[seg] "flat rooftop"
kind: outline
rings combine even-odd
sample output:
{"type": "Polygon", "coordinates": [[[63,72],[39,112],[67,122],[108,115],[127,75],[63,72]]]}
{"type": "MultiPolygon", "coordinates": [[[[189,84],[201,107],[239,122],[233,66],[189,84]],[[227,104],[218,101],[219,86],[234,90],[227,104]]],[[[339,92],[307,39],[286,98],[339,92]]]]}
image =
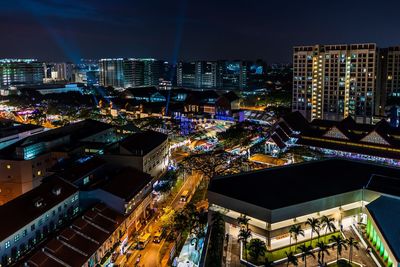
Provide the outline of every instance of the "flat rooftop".
{"type": "Polygon", "coordinates": [[[39,132],[39,131],[44,129],[42,126],[30,124],[23,124],[17,123],[13,121],[0,121],[0,139],[3,138],[21,133],[29,131],[32,131],[37,130],[34,132],[39,132]]]}
{"type": "Polygon", "coordinates": [[[129,151],[133,154],[142,156],[148,153],[160,145],[168,139],[168,135],[154,131],[147,131],[136,133],[128,137],[121,142],[120,145],[121,146],[129,151]]]}
{"type": "Polygon", "coordinates": [[[95,171],[104,166],[105,166],[106,162],[102,159],[98,157],[93,157],[86,160],[83,160],[79,161],[79,160],[64,170],[60,171],[61,172],[57,175],[64,179],[72,183],[74,183],[79,179],[80,179],[86,175],[95,171]]]}
{"type": "Polygon", "coordinates": [[[102,189],[125,200],[130,200],[149,183],[152,179],[151,175],[148,174],[135,169],[131,167],[126,167],[110,178],[110,179],[106,184],[102,186],[102,189]]]}
{"type": "Polygon", "coordinates": [[[342,159],[325,159],[327,160],[316,161],[277,167],[256,171],[213,178],[207,190],[271,210],[306,202],[361,189],[365,187],[369,189],[381,192],[387,189],[393,191],[393,187],[400,188],[400,169],[367,163],[342,159]],[[384,185],[389,179],[392,187],[388,188],[384,185]]]}
{"type": "Polygon", "coordinates": [[[10,159],[11,158],[16,158],[16,149],[19,147],[23,147],[38,143],[54,141],[61,138],[68,139],[68,142],[64,142],[49,150],[55,150],[56,148],[63,147],[64,150],[69,147],[75,147],[82,141],[86,138],[94,135],[101,132],[114,127],[114,126],[98,121],[88,119],[72,124],[62,127],[46,131],[30,136],[11,145],[1,150],[0,151],[0,158],[10,159]]]}
{"type": "Polygon", "coordinates": [[[384,238],[398,261],[400,260],[400,223],[399,225],[400,217],[400,199],[390,197],[382,196],[377,199],[366,206],[369,212],[373,218],[379,229],[384,238]]]}

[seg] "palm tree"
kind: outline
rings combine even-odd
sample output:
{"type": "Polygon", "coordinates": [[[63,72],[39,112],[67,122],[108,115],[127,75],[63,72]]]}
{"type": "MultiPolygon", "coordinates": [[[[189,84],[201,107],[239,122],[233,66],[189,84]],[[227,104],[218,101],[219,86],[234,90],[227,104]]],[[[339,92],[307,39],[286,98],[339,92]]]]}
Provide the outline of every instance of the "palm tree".
{"type": "Polygon", "coordinates": [[[359,250],[359,246],[358,241],[357,241],[352,237],[351,237],[345,241],[347,242],[347,243],[349,247],[349,263],[352,263],[353,249],[353,248],[357,248],[355,249],[359,250]]]}
{"type": "Polygon", "coordinates": [[[343,236],[338,235],[336,236],[332,236],[329,240],[330,242],[334,242],[333,243],[332,247],[335,248],[336,246],[337,254],[337,262],[339,259],[339,255],[341,255],[343,247],[344,248],[347,250],[347,248],[346,241],[341,237],[343,236]]]}
{"type": "Polygon", "coordinates": [[[264,256],[266,251],[266,246],[265,242],[257,238],[251,240],[248,247],[250,256],[257,262],[259,256],[264,256]]]}
{"type": "Polygon", "coordinates": [[[307,265],[307,261],[306,263],[307,256],[312,256],[315,260],[315,256],[313,252],[312,251],[312,246],[307,246],[304,244],[302,244],[296,249],[300,251],[302,256],[302,260],[304,261],[304,267],[308,266],[307,265]]]}
{"type": "Polygon", "coordinates": [[[240,215],[237,219],[238,224],[242,227],[246,227],[248,230],[248,223],[250,220],[251,219],[247,218],[247,215],[243,214],[245,215],[240,215]]]}
{"type": "Polygon", "coordinates": [[[298,266],[298,261],[296,256],[293,255],[295,254],[291,251],[289,252],[285,251],[285,252],[287,259],[287,267],[288,267],[290,263],[291,263],[296,266],[298,266]]]}
{"type": "Polygon", "coordinates": [[[325,254],[330,255],[329,250],[328,251],[329,247],[330,246],[326,245],[323,241],[321,241],[317,243],[317,248],[319,249],[318,254],[318,261],[320,265],[322,265],[324,264],[324,260],[325,254]]]}
{"type": "Polygon", "coordinates": [[[312,245],[313,236],[313,232],[316,232],[318,235],[319,238],[320,225],[320,221],[318,219],[314,218],[308,218],[306,222],[306,225],[309,225],[311,228],[311,236],[310,245],[312,245]]]}
{"type": "Polygon", "coordinates": [[[247,246],[248,240],[252,235],[251,230],[246,228],[241,228],[238,235],[238,241],[243,243],[245,254],[245,258],[247,261],[247,246]]]}
{"type": "Polygon", "coordinates": [[[327,216],[323,216],[321,219],[321,225],[324,229],[325,227],[325,238],[326,240],[327,231],[332,232],[336,231],[335,220],[334,218],[330,218],[327,216]]]}
{"type": "Polygon", "coordinates": [[[274,266],[273,263],[273,261],[268,261],[270,260],[266,257],[265,256],[265,260],[263,264],[263,267],[270,267],[274,266]]]}
{"type": "Polygon", "coordinates": [[[211,220],[212,224],[212,228],[214,232],[215,233],[219,235],[224,235],[225,227],[225,223],[223,218],[221,214],[222,213],[217,212],[213,212],[212,214],[212,218],[211,220]]]}
{"type": "Polygon", "coordinates": [[[298,236],[301,235],[304,237],[304,230],[301,229],[301,225],[292,225],[289,231],[290,237],[290,249],[291,247],[291,241],[292,235],[295,241],[295,247],[297,246],[298,236]]]}

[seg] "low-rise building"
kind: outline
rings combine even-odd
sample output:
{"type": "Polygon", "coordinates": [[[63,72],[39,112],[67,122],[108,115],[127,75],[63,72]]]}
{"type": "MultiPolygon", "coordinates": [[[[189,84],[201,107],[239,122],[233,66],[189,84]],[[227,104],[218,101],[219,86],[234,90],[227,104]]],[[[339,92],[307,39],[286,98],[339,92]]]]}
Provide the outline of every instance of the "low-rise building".
{"type": "Polygon", "coordinates": [[[1,266],[7,266],[17,260],[27,252],[31,250],[38,245],[38,243],[51,233],[63,226],[67,222],[77,214],[79,210],[79,198],[78,189],[74,186],[56,177],[53,177],[34,189],[8,202],[0,207],[0,213],[3,220],[0,220],[0,248],[1,266]]]}
{"type": "Polygon", "coordinates": [[[63,230],[54,238],[48,242],[28,260],[26,261],[25,266],[39,267],[52,266],[77,266],[92,267],[98,264],[104,266],[110,261],[110,257],[116,245],[118,245],[126,230],[124,217],[103,204],[98,204],[87,211],[79,218],[74,221],[70,227],[63,230]]]}
{"type": "Polygon", "coordinates": [[[45,129],[41,126],[29,124],[21,124],[13,121],[0,119],[0,150],[21,140],[34,134],[42,132],[45,129]]]}
{"type": "Polygon", "coordinates": [[[341,121],[322,120],[316,119],[309,123],[299,112],[294,112],[284,117],[274,125],[273,130],[269,139],[266,143],[265,151],[269,154],[276,154],[292,146],[305,146],[331,156],[342,157],[353,159],[369,160],[391,165],[400,166],[400,129],[391,126],[387,121],[383,120],[379,121],[376,125],[356,123],[350,116],[341,121]]]}
{"type": "MultiPolygon", "coordinates": [[[[249,219],[249,225],[255,235],[266,242],[268,250],[276,249],[289,246],[290,240],[289,229],[294,225],[300,225],[304,231],[304,237],[299,237],[299,242],[312,238],[312,232],[306,221],[310,218],[320,218],[324,216],[334,219],[337,230],[352,228],[361,233],[370,226],[373,219],[375,223],[373,229],[380,229],[380,238],[386,249],[393,251],[382,259],[390,266],[397,261],[400,247],[396,239],[388,234],[400,231],[400,226],[393,221],[397,215],[389,219],[390,214],[394,214],[398,208],[394,208],[387,216],[383,216],[390,206],[385,206],[379,202],[385,197],[398,200],[400,196],[400,169],[362,162],[339,159],[325,160],[278,167],[257,171],[213,178],[209,186],[208,195],[211,211],[221,213],[230,227],[234,229],[239,216],[246,215],[249,219]]],[[[380,248],[373,236],[373,245],[380,248]]],[[[370,229],[366,232],[371,236],[370,229]]]]}
{"type": "Polygon", "coordinates": [[[106,146],[119,140],[119,136],[113,126],[104,123],[91,120],[86,120],[63,127],[47,131],[30,136],[0,150],[0,205],[5,203],[39,185],[43,178],[52,174],[49,170],[58,162],[64,159],[75,157],[80,157],[86,154],[101,153],[106,146]]]}
{"type": "Polygon", "coordinates": [[[142,172],[148,173],[153,177],[158,178],[167,170],[169,159],[168,136],[162,133],[151,131],[142,132],[136,133],[126,138],[117,145],[107,151],[101,156],[112,165],[130,166],[142,172]]]}

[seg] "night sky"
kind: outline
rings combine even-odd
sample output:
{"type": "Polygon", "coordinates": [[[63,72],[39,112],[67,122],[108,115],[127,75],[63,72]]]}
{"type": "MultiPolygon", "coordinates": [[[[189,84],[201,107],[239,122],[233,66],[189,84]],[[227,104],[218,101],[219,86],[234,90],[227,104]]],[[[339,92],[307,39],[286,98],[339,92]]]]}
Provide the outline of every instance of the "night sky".
{"type": "Polygon", "coordinates": [[[311,0],[305,1],[229,0],[72,0],[3,0],[0,9],[0,25],[1,29],[0,58],[27,57],[58,61],[62,60],[75,61],[82,58],[121,57],[153,57],[173,61],[179,59],[263,59],[270,63],[275,62],[290,62],[293,45],[324,43],[375,42],[380,46],[400,45],[400,1],[378,1],[366,0],[362,1],[340,0],[322,1],[311,0]]]}

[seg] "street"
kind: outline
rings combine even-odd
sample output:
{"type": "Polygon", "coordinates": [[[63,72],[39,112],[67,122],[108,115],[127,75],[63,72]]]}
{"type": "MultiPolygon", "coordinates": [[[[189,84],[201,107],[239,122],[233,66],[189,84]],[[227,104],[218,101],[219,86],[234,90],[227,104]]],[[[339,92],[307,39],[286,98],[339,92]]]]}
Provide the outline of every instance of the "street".
{"type": "MultiPolygon", "coordinates": [[[[120,266],[146,266],[153,267],[160,266],[160,257],[159,253],[165,241],[164,237],[159,244],[153,242],[153,236],[161,226],[160,224],[160,220],[156,220],[160,214],[160,208],[158,213],[151,219],[141,232],[142,233],[148,232],[152,234],[151,235],[149,242],[143,250],[130,249],[130,255],[128,259],[126,254],[119,256],[117,262],[124,263],[120,266]],[[141,255],[140,260],[137,264],[136,262],[140,254],[141,255]]],[[[184,183],[176,195],[166,205],[172,207],[173,210],[177,211],[183,208],[187,202],[181,202],[180,197],[185,190],[189,191],[191,197],[194,193],[196,188],[201,181],[202,175],[196,172],[190,175],[186,175],[184,183]]],[[[133,239],[128,246],[129,248],[134,244],[133,239]]]]}

